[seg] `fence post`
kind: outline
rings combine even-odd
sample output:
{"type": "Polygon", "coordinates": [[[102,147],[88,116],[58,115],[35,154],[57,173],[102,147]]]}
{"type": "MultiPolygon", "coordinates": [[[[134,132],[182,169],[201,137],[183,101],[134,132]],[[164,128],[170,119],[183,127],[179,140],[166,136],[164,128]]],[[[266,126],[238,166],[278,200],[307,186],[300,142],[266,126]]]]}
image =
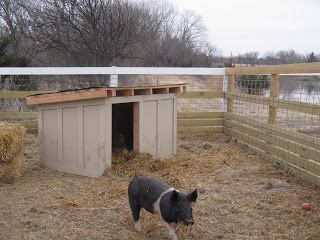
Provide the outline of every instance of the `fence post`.
{"type": "MultiPolygon", "coordinates": [[[[234,87],[235,77],[234,75],[228,75],[228,91],[226,92],[231,93],[234,91],[234,87]]],[[[228,113],[232,113],[233,111],[233,99],[227,98],[227,111],[228,113]]]]}
{"type": "MultiPolygon", "coordinates": [[[[271,74],[270,92],[270,98],[278,98],[279,96],[279,75],[277,74],[271,74]]],[[[277,123],[277,107],[271,106],[269,106],[269,114],[268,123],[276,125],[277,123]]]]}
{"type": "Polygon", "coordinates": [[[10,79],[8,78],[3,79],[5,80],[4,86],[4,90],[6,91],[10,91],[10,79]]]}
{"type": "MultiPolygon", "coordinates": [[[[234,90],[234,86],[235,76],[233,75],[227,75],[227,86],[226,93],[232,93],[234,90]]],[[[227,113],[232,113],[233,111],[233,99],[229,98],[227,94],[226,100],[227,102],[227,113]]],[[[231,134],[230,129],[227,128],[226,122],[228,119],[228,117],[226,113],[224,116],[224,133],[230,137],[231,137],[231,134]]],[[[229,140],[230,142],[230,139],[229,140]]]]}
{"type": "MultiPolygon", "coordinates": [[[[110,74],[110,82],[109,87],[118,87],[118,74],[110,74]]],[[[115,73],[116,71],[116,66],[112,66],[112,67],[114,71],[115,73]]]]}

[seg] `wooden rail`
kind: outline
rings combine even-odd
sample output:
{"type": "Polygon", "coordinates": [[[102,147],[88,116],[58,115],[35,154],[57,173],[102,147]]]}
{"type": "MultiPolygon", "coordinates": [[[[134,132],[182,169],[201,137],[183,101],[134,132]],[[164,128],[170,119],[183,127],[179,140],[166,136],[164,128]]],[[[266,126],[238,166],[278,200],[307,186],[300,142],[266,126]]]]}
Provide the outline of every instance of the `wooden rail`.
{"type": "Polygon", "coordinates": [[[282,128],[279,127],[272,124],[264,123],[260,121],[253,119],[245,117],[230,113],[226,113],[224,114],[226,122],[231,116],[231,119],[240,123],[247,124],[251,125],[257,128],[264,129],[268,129],[268,131],[272,131],[273,134],[279,137],[282,137],[287,139],[298,143],[303,144],[312,148],[319,148],[320,143],[320,139],[312,136],[309,136],[305,134],[282,128]]]}
{"type": "Polygon", "coordinates": [[[33,95],[27,97],[27,104],[30,105],[42,104],[62,102],[71,101],[75,101],[87,99],[92,99],[108,97],[127,96],[145,95],[160,94],[179,93],[183,93],[186,89],[186,84],[175,84],[173,85],[160,85],[154,86],[132,87],[115,87],[117,88],[103,87],[93,88],[73,90],[64,91],[47,93],[48,94],[33,95]]]}
{"type": "Polygon", "coordinates": [[[287,100],[279,99],[279,74],[301,74],[320,73],[320,63],[309,63],[305,64],[295,64],[271,66],[245,67],[227,68],[225,73],[228,77],[228,90],[225,94],[227,101],[227,112],[224,116],[225,123],[224,133],[235,138],[261,153],[267,158],[280,164],[286,168],[320,185],[320,138],[313,137],[277,126],[277,109],[284,109],[309,114],[320,117],[320,105],[287,100]],[[234,92],[235,75],[271,75],[270,82],[270,97],[259,96],[234,92]],[[234,113],[234,100],[268,106],[268,123],[262,122],[245,116],[241,116],[234,113]]]}
{"type": "Polygon", "coordinates": [[[47,93],[51,92],[49,91],[0,91],[0,98],[3,99],[14,99],[25,98],[31,95],[47,93]]]}
{"type": "MultiPolygon", "coordinates": [[[[180,98],[205,98],[209,99],[214,98],[221,98],[225,97],[223,91],[215,91],[217,92],[209,91],[193,91],[191,92],[177,93],[177,97],[180,98]]],[[[50,91],[0,91],[0,98],[3,99],[14,99],[25,98],[31,95],[41,94],[46,93],[50,93],[50,91]]],[[[151,94],[151,89],[136,89],[135,91],[135,95],[146,95],[151,94]]]]}
{"type": "MultiPolygon", "coordinates": [[[[320,115],[320,105],[318,105],[306,103],[296,101],[277,99],[279,98],[265,97],[253,95],[232,92],[228,92],[225,94],[228,99],[237,100],[257,104],[265,105],[276,108],[288,109],[289,110],[301,112],[314,115],[320,115]]],[[[274,115],[271,117],[274,118],[274,115]]]]}
{"type": "Polygon", "coordinates": [[[30,119],[36,119],[37,117],[37,112],[0,112],[0,119],[3,120],[13,120],[30,119]]]}
{"type": "Polygon", "coordinates": [[[179,98],[205,98],[209,99],[216,98],[223,98],[224,96],[224,95],[223,91],[216,92],[204,91],[192,91],[194,92],[190,92],[178,93],[177,96],[179,98]]]}
{"type": "Polygon", "coordinates": [[[314,144],[312,147],[307,145],[306,143],[300,142],[293,138],[289,139],[284,135],[278,134],[280,132],[269,127],[267,123],[264,128],[248,121],[239,121],[237,117],[229,116],[231,117],[226,117],[225,127],[228,129],[232,129],[236,131],[241,132],[248,134],[253,137],[265,141],[269,145],[276,146],[299,155],[317,162],[320,164],[320,149],[318,149],[320,144],[314,144]]]}
{"type": "Polygon", "coordinates": [[[178,127],[178,133],[186,134],[199,133],[223,133],[224,117],[223,119],[224,113],[222,112],[181,112],[179,113],[178,114],[178,119],[177,123],[178,127]]]}
{"type": "MultiPolygon", "coordinates": [[[[188,75],[226,75],[228,79],[228,86],[226,92],[203,91],[193,92],[180,92],[176,89],[136,89],[132,91],[125,89],[119,89],[118,95],[141,95],[173,92],[177,93],[177,98],[202,98],[206,99],[223,98],[227,99],[227,112],[186,112],[178,113],[177,117],[178,133],[223,133],[229,135],[252,148],[256,151],[264,155],[265,158],[278,163],[282,166],[307,179],[320,185],[320,138],[314,137],[301,133],[279,127],[277,121],[277,109],[285,109],[304,113],[320,117],[320,105],[287,100],[279,99],[279,75],[284,74],[320,74],[320,63],[307,63],[305,64],[294,64],[271,66],[243,67],[220,69],[178,69],[160,68],[156,69],[152,68],[84,68],[80,69],[72,68],[12,69],[13,68],[0,69],[0,73],[6,73],[14,75],[27,73],[36,75],[51,74],[56,74],[57,69],[61,75],[85,74],[85,72],[91,74],[172,74],[179,75],[183,74],[188,75]],[[239,93],[234,91],[235,80],[237,75],[271,75],[270,82],[270,97],[239,93]],[[234,102],[235,100],[268,106],[268,122],[262,122],[245,116],[241,116],[234,113],[234,102]]],[[[36,122],[37,113],[0,113],[0,119],[5,119],[10,120],[19,119],[30,124],[36,122]]],[[[16,92],[0,92],[0,98],[4,99],[15,98],[22,98],[42,92],[16,92]]]]}
{"type": "MultiPolygon", "coordinates": [[[[178,115],[178,119],[177,123],[178,127],[178,133],[223,133],[223,112],[179,112],[178,115]]],[[[218,92],[207,91],[203,91],[183,92],[180,88],[178,89],[174,87],[170,88],[161,88],[161,87],[156,90],[151,88],[144,88],[134,89],[134,93],[126,92],[121,92],[129,89],[120,89],[113,95],[119,95],[123,94],[126,95],[130,94],[139,95],[146,95],[154,93],[156,94],[156,91],[167,91],[164,93],[174,92],[178,92],[177,95],[178,98],[185,98],[194,99],[199,98],[208,99],[223,98],[224,94],[222,91],[218,92]]],[[[33,129],[37,127],[37,123],[36,120],[37,116],[37,112],[0,112],[0,120],[11,121],[18,121],[27,127],[33,129]]],[[[24,98],[28,96],[36,94],[51,93],[47,91],[4,91],[0,93],[0,98],[7,99],[11,99],[24,98]]]]}
{"type": "Polygon", "coordinates": [[[114,67],[0,67],[0,75],[46,75],[44,76],[53,75],[193,75],[191,76],[200,75],[198,76],[205,75],[205,76],[212,75],[225,75],[225,68],[190,68],[168,67],[118,67],[112,66],[114,67]]]}
{"type": "MultiPolygon", "coordinates": [[[[223,127],[224,123],[223,112],[199,112],[201,113],[193,112],[179,112],[178,115],[177,125],[178,127],[178,133],[223,133],[223,127]]],[[[9,121],[19,122],[28,128],[37,129],[37,112],[0,112],[0,120],[9,121]]]]}
{"type": "Polygon", "coordinates": [[[291,64],[279,65],[258,66],[252,67],[244,67],[226,68],[226,75],[261,75],[282,74],[301,74],[320,73],[320,61],[315,63],[291,64]]]}
{"type": "MultiPolygon", "coordinates": [[[[267,123],[264,124],[265,128],[262,128],[260,124],[255,124],[255,121],[249,121],[245,118],[238,118],[240,116],[228,114],[226,116],[225,128],[225,132],[242,142],[256,149],[265,156],[273,159],[274,160],[279,160],[283,163],[285,163],[289,166],[297,166],[295,170],[299,169],[303,170],[303,173],[312,176],[313,180],[320,180],[320,145],[317,140],[320,140],[315,138],[312,145],[303,143],[302,141],[298,141],[293,137],[290,139],[286,139],[286,135],[278,134],[284,130],[267,123]],[[239,119],[243,120],[239,121],[239,119]]],[[[287,130],[288,135],[291,132],[287,130]]],[[[308,136],[311,139],[313,138],[308,136]]]]}

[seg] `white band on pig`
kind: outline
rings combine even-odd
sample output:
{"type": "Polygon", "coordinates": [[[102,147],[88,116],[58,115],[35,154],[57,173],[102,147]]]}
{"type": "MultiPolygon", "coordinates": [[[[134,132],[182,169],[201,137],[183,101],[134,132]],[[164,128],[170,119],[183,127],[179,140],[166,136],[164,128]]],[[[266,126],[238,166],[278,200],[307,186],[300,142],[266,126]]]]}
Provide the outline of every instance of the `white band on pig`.
{"type": "Polygon", "coordinates": [[[160,207],[160,203],[161,199],[165,194],[174,190],[176,190],[172,187],[162,193],[161,194],[157,200],[153,205],[154,212],[160,215],[161,220],[163,220],[162,217],[160,207]]]}

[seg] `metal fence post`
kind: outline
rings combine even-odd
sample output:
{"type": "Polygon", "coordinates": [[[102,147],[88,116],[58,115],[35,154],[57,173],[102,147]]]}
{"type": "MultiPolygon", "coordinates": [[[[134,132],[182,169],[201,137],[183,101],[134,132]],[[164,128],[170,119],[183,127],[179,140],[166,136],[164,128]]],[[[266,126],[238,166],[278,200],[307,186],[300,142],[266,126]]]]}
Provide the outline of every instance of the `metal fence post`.
{"type": "MultiPolygon", "coordinates": [[[[279,97],[279,75],[277,74],[271,74],[270,92],[270,98],[274,99],[279,97]]],[[[277,123],[277,107],[273,106],[269,106],[269,114],[268,123],[276,125],[277,123]]]]}

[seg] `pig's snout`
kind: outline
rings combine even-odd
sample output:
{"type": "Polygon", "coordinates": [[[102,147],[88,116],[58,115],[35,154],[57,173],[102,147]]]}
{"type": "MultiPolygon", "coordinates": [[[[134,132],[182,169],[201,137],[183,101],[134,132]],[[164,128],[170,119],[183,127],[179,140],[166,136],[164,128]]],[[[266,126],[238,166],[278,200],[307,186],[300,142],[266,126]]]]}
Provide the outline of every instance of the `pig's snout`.
{"type": "Polygon", "coordinates": [[[192,219],[189,219],[185,220],[185,225],[186,225],[190,226],[194,224],[194,220],[192,219]]]}

